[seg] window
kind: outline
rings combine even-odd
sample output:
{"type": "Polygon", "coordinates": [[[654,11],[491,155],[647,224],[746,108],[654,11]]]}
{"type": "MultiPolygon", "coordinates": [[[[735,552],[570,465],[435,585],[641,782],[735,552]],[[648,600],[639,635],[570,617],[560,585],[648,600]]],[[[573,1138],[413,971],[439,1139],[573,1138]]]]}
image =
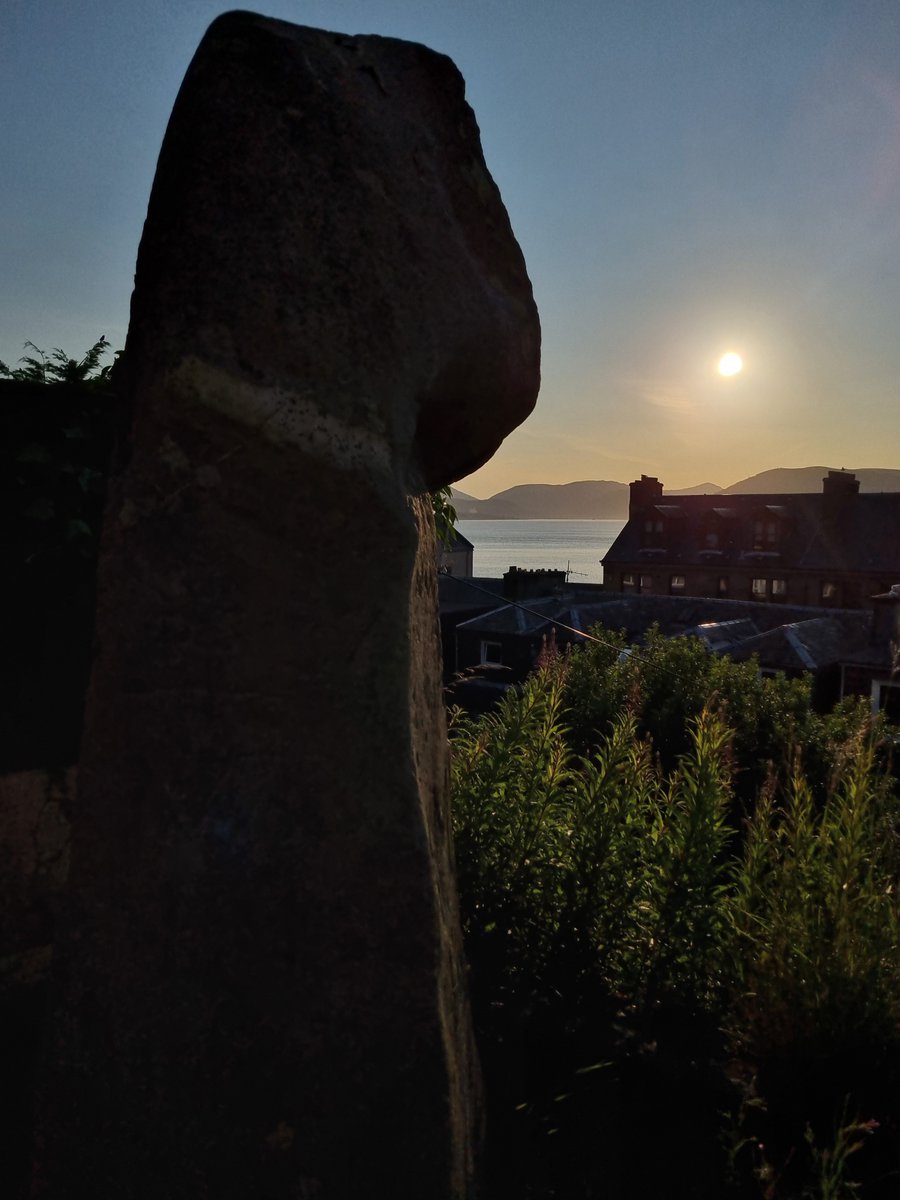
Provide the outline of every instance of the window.
{"type": "Polygon", "coordinates": [[[832,581],[826,581],[821,584],[821,591],[820,593],[822,602],[836,602],[838,597],[838,585],[832,581]]]}
{"type": "Polygon", "coordinates": [[[756,599],[765,599],[767,595],[767,580],[764,578],[753,578],[751,586],[751,590],[752,596],[756,599]]]}
{"type": "Polygon", "coordinates": [[[640,592],[653,592],[653,577],[651,576],[642,574],[640,577],[640,592]]]}
{"type": "Polygon", "coordinates": [[[718,597],[724,597],[728,595],[729,587],[729,582],[728,577],[719,577],[718,584],[718,597]]]}
{"type": "Polygon", "coordinates": [[[621,590],[624,591],[634,589],[635,585],[635,575],[632,573],[626,573],[621,576],[621,590]]]}
{"type": "Polygon", "coordinates": [[[717,531],[713,530],[710,530],[705,533],[704,540],[705,548],[710,550],[717,549],[719,545],[719,535],[717,531]]]}
{"type": "Polygon", "coordinates": [[[648,518],[644,520],[642,530],[641,543],[642,547],[658,547],[662,546],[664,539],[664,523],[662,519],[658,518],[648,518]]]}
{"type": "Polygon", "coordinates": [[[498,642],[481,640],[481,655],[480,659],[481,665],[488,666],[503,666],[502,649],[502,644],[498,642]]]}
{"type": "Polygon", "coordinates": [[[773,551],[777,545],[779,540],[779,523],[773,519],[759,518],[753,521],[752,538],[752,548],[756,551],[773,551]]]}
{"type": "Polygon", "coordinates": [[[872,680],[872,712],[884,712],[888,720],[895,724],[900,720],[900,686],[893,684],[888,681],[872,680]]]}
{"type": "Polygon", "coordinates": [[[674,593],[675,592],[684,591],[685,585],[685,577],[682,575],[673,575],[670,580],[670,591],[674,593]]]}
{"type": "Polygon", "coordinates": [[[785,599],[787,592],[787,581],[783,579],[773,579],[771,585],[771,591],[773,599],[785,599]]]}

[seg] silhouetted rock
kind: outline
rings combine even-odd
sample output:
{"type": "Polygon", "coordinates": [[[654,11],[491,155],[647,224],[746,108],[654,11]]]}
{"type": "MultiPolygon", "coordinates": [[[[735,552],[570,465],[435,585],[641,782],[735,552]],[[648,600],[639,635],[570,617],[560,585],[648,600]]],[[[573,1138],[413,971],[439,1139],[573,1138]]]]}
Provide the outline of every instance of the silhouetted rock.
{"type": "Polygon", "coordinates": [[[162,150],[139,257],[123,382],[134,416],[110,486],[98,582],[97,651],[86,711],[66,920],[57,940],[50,1036],[42,1077],[35,1189],[38,1195],[138,1198],[463,1197],[470,1186],[478,1104],[452,879],[430,505],[408,494],[446,483],[483,462],[532,407],[538,386],[538,324],[522,259],[482,155],[460,76],[449,60],[413,44],[324,33],[234,13],[213,24],[185,78],[162,150]]]}

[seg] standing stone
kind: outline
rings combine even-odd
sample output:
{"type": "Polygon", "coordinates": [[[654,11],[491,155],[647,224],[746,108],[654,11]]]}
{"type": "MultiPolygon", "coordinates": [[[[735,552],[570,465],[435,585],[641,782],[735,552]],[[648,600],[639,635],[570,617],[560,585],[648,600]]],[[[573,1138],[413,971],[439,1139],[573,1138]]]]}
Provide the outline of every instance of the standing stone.
{"type": "Polygon", "coordinates": [[[39,1196],[157,1200],[462,1197],[471,1190],[477,1094],[452,876],[431,525],[427,501],[409,498],[477,468],[533,406],[538,386],[539,328],[524,263],[481,153],[477,127],[452,62],[419,46],[376,37],[345,37],[236,12],[213,23],[188,70],[162,148],[138,260],[123,378],[131,415],[111,487],[100,570],[96,650],[81,757],[66,921],[57,941],[53,1008],[40,1090],[34,1188],[39,1196]]]}

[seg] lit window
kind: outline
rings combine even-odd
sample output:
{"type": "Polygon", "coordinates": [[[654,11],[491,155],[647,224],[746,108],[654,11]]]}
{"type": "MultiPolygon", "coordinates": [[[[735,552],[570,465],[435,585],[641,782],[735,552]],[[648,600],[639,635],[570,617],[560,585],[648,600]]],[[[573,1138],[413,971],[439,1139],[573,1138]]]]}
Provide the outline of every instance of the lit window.
{"type": "Polygon", "coordinates": [[[718,581],[718,595],[721,597],[727,595],[729,590],[729,582],[728,577],[720,577],[718,581]]]}
{"type": "Polygon", "coordinates": [[[753,597],[761,598],[765,598],[767,594],[767,580],[763,578],[754,578],[752,581],[751,589],[753,597]]]}
{"type": "Polygon", "coordinates": [[[502,644],[497,642],[483,640],[481,643],[481,665],[490,666],[499,666],[503,665],[502,654],[502,644]]]}
{"type": "Polygon", "coordinates": [[[621,586],[623,591],[627,589],[633,589],[635,586],[635,578],[634,574],[628,573],[621,576],[621,586]]]}
{"type": "Polygon", "coordinates": [[[652,592],[653,588],[653,577],[648,575],[640,575],[640,590],[643,592],[652,592]]]}
{"type": "Polygon", "coordinates": [[[787,592],[787,582],[783,579],[773,579],[771,587],[773,597],[776,596],[784,596],[787,592]]]}
{"type": "Polygon", "coordinates": [[[768,520],[758,519],[753,521],[752,534],[753,549],[758,551],[773,550],[779,540],[779,523],[775,520],[768,520]]]}
{"type": "Polygon", "coordinates": [[[674,592],[677,591],[683,591],[685,587],[685,577],[682,575],[672,575],[670,582],[670,590],[674,592]]]}
{"type": "Polygon", "coordinates": [[[830,581],[822,582],[821,589],[821,600],[836,600],[838,593],[838,588],[836,583],[830,581]]]}

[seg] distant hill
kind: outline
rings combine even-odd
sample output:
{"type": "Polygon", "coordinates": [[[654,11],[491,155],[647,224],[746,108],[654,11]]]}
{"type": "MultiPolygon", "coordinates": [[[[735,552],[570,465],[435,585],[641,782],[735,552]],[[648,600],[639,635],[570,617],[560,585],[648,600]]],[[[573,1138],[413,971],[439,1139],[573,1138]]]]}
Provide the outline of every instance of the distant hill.
{"type": "MultiPolygon", "coordinates": [[[[837,469],[823,466],[812,466],[801,468],[776,468],[751,476],[724,489],[725,493],[736,494],[783,493],[798,493],[821,492],[823,479],[829,471],[837,469]]],[[[860,469],[847,468],[855,473],[860,482],[860,492],[900,492],[900,469],[882,469],[878,468],[860,469]]]]}
{"type": "Polygon", "coordinates": [[[708,482],[687,488],[677,489],[667,489],[665,494],[670,496],[691,495],[710,495],[721,494],[726,490],[719,485],[708,482]]]}
{"type": "Polygon", "coordinates": [[[506,504],[495,498],[481,500],[453,488],[453,501],[458,517],[465,519],[477,519],[481,518],[500,519],[512,519],[521,518],[522,514],[516,510],[514,506],[506,504]]]}
{"type": "MultiPolygon", "coordinates": [[[[512,487],[482,501],[454,488],[454,502],[459,516],[464,519],[626,519],[628,514],[629,489],[627,484],[614,481],[576,481],[568,484],[525,484],[512,487]]],[[[666,489],[664,495],[797,493],[821,491],[823,479],[831,468],[819,466],[800,468],[778,468],[762,472],[724,488],[709,482],[682,489],[666,489]]],[[[869,469],[855,470],[863,492],[900,492],[900,469],[869,469]]]]}
{"type": "Polygon", "coordinates": [[[518,485],[500,492],[486,500],[476,500],[454,490],[454,502],[460,517],[468,519],[623,519],[627,517],[629,490],[627,484],[611,481],[579,481],[566,484],[530,484],[518,485]]]}

